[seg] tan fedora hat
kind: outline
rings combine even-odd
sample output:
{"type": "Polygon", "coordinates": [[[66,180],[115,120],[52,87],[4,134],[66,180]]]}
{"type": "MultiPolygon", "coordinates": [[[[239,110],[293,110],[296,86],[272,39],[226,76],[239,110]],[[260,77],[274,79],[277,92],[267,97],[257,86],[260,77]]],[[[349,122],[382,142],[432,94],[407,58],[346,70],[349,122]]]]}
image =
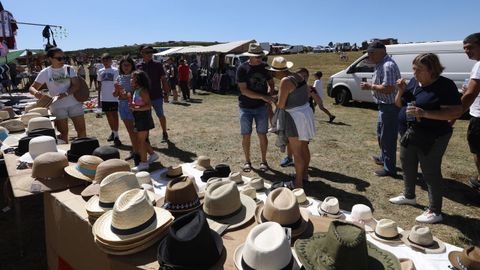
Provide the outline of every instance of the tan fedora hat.
{"type": "Polygon", "coordinates": [[[92,196],[87,202],[85,207],[87,212],[89,216],[98,217],[104,213],[108,210],[112,209],[114,204],[116,200],[120,195],[126,191],[136,188],[140,188],[138,181],[134,173],[130,172],[114,172],[106,177],[100,184],[99,195],[92,196]]]}
{"type": "Polygon", "coordinates": [[[29,111],[29,113],[38,113],[43,117],[47,117],[49,116],[48,109],[46,108],[36,107],[38,108],[34,108],[29,111]]]}
{"type": "Polygon", "coordinates": [[[294,66],[293,62],[289,61],[287,61],[284,57],[280,56],[278,56],[273,58],[272,63],[269,67],[266,67],[267,70],[274,71],[286,71],[292,67],[294,66]]]}
{"type": "Polygon", "coordinates": [[[321,202],[319,204],[317,209],[319,214],[323,216],[335,219],[345,219],[345,215],[340,211],[339,202],[337,198],[332,196],[328,196],[321,202]]]}
{"type": "Polygon", "coordinates": [[[255,57],[267,55],[270,52],[263,49],[258,43],[250,43],[248,49],[249,50],[241,55],[252,57],[255,57]]]}
{"type": "Polygon", "coordinates": [[[141,238],[158,230],[165,230],[167,225],[173,220],[173,216],[167,211],[163,209],[155,207],[151,204],[150,200],[147,195],[147,191],[139,189],[132,189],[120,195],[114,205],[113,210],[107,212],[98,218],[92,228],[93,235],[107,243],[115,243],[130,240],[136,240],[141,238]]]}
{"type": "Polygon", "coordinates": [[[243,187],[243,188],[240,192],[240,193],[249,197],[256,201],[257,200],[256,193],[256,189],[251,186],[247,185],[243,187]]]}
{"type": "Polygon", "coordinates": [[[11,118],[9,112],[2,110],[0,110],[0,117],[1,121],[7,120],[11,118]]]}
{"type": "Polygon", "coordinates": [[[256,213],[256,219],[257,223],[263,223],[269,221],[273,221],[278,223],[284,227],[288,227],[292,229],[292,236],[295,237],[301,235],[306,230],[309,220],[309,211],[304,208],[300,208],[296,198],[292,191],[287,188],[281,187],[270,192],[265,201],[265,204],[257,206],[256,213]]]}
{"type": "Polygon", "coordinates": [[[376,226],[375,231],[370,233],[372,237],[373,238],[381,242],[383,242],[389,244],[402,243],[401,239],[401,235],[399,232],[397,223],[395,221],[388,219],[382,219],[378,221],[376,226]]]}
{"type": "Polygon", "coordinates": [[[105,161],[104,161],[98,165],[96,170],[95,177],[91,185],[87,186],[80,194],[84,197],[88,197],[99,194],[100,183],[104,178],[112,173],[122,171],[130,172],[130,167],[129,163],[123,160],[119,159],[110,159],[105,161]]]}
{"type": "Polygon", "coordinates": [[[205,156],[199,156],[195,162],[194,163],[194,168],[198,170],[203,171],[207,169],[212,169],[212,167],[210,163],[211,162],[209,157],[205,156]]]}
{"type": "Polygon", "coordinates": [[[308,198],[307,197],[303,188],[297,188],[292,190],[294,194],[297,199],[299,206],[303,207],[307,207],[313,204],[313,200],[308,198]]]}
{"type": "Polygon", "coordinates": [[[402,237],[401,239],[405,245],[410,246],[410,247],[428,254],[437,254],[444,253],[446,249],[445,245],[442,241],[435,237],[433,235],[429,227],[421,225],[414,225],[410,230],[401,232],[402,237]]]}
{"type": "Polygon", "coordinates": [[[24,124],[26,127],[28,124],[29,120],[37,117],[42,117],[40,113],[34,112],[28,112],[28,113],[21,115],[20,119],[24,124]]]}
{"type": "Polygon", "coordinates": [[[40,178],[47,179],[56,178],[60,178],[64,176],[64,168],[69,164],[66,158],[65,154],[57,152],[49,152],[38,155],[35,159],[33,163],[31,175],[34,178],[40,178]]]}
{"type": "Polygon", "coordinates": [[[346,218],[346,220],[354,223],[361,226],[364,226],[366,232],[373,232],[375,229],[377,221],[373,218],[373,216],[371,208],[366,205],[362,204],[357,204],[352,207],[352,208],[350,216],[346,218]]]}
{"type": "Polygon", "coordinates": [[[181,176],[183,173],[182,166],[180,165],[176,165],[178,166],[169,166],[167,169],[167,177],[174,178],[181,176]]]}
{"type": "Polygon", "coordinates": [[[51,121],[47,118],[43,117],[35,117],[37,118],[33,118],[28,121],[27,133],[31,132],[34,130],[42,128],[50,129],[54,129],[53,128],[51,121]]]}
{"type": "Polygon", "coordinates": [[[9,119],[11,120],[2,121],[0,124],[0,126],[7,128],[10,133],[19,132],[21,132],[25,130],[25,126],[22,121],[21,121],[18,119],[9,119]]]}
{"type": "Polygon", "coordinates": [[[194,210],[201,206],[202,203],[192,182],[196,180],[192,177],[187,176],[183,176],[174,179],[169,182],[166,189],[165,196],[161,198],[157,201],[158,206],[163,208],[175,214],[180,213],[186,213],[194,210]]]}
{"type": "Polygon", "coordinates": [[[264,183],[264,179],[262,178],[257,177],[253,177],[248,184],[249,185],[256,189],[258,191],[263,190],[265,188],[264,183]]]}
{"type": "Polygon", "coordinates": [[[230,172],[229,176],[226,178],[224,178],[230,180],[238,184],[244,184],[242,183],[246,182],[246,178],[243,176],[242,176],[240,172],[230,172]]]}
{"type": "Polygon", "coordinates": [[[231,181],[221,181],[211,184],[205,191],[203,209],[208,218],[214,220],[219,223],[226,224],[230,224],[229,229],[234,229],[239,227],[251,220],[253,218],[256,204],[254,200],[244,195],[240,194],[235,183],[231,181]]]}
{"type": "Polygon", "coordinates": [[[19,161],[24,162],[31,164],[35,161],[34,160],[38,155],[49,152],[59,152],[65,155],[66,152],[64,150],[58,149],[54,138],[50,136],[39,136],[31,139],[29,143],[29,152],[26,153],[22,155],[19,159],[19,161]]]}
{"type": "Polygon", "coordinates": [[[472,246],[468,246],[462,251],[453,251],[448,254],[448,258],[451,264],[457,269],[480,270],[480,247],[472,246]]]}
{"type": "Polygon", "coordinates": [[[103,162],[101,158],[91,155],[83,155],[78,159],[77,164],[68,166],[64,169],[67,174],[75,178],[87,181],[92,182],[95,176],[96,170],[99,164],[103,162]]]}

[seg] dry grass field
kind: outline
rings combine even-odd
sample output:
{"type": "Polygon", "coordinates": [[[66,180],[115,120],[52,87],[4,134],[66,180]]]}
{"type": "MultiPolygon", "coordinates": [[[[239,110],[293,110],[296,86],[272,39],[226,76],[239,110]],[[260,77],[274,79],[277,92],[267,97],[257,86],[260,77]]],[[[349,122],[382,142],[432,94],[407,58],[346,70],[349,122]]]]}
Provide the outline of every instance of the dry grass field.
{"type": "MultiPolygon", "coordinates": [[[[403,188],[403,179],[378,178],[372,174],[379,167],[370,160],[370,156],[378,152],[375,131],[377,112],[373,104],[354,103],[347,107],[334,105],[332,99],[325,96],[325,106],[338,117],[332,125],[327,122],[327,116],[317,109],[315,113],[317,132],[316,138],[310,145],[312,155],[311,166],[309,170],[310,180],[304,187],[308,195],[321,199],[331,195],[339,198],[341,208],[348,210],[356,203],[363,203],[373,207],[375,219],[388,218],[396,220],[401,227],[408,229],[415,224],[415,217],[420,214],[428,204],[426,186],[422,180],[418,179],[417,192],[418,207],[391,205],[387,199],[402,192],[403,188]]],[[[234,171],[239,171],[244,161],[239,132],[237,94],[221,95],[199,90],[191,103],[165,104],[170,140],[168,144],[160,144],[161,134],[158,119],[154,116],[156,128],[151,134],[152,143],[161,156],[160,160],[163,166],[193,161],[199,154],[211,157],[213,164],[228,163],[234,171]]],[[[444,217],[443,223],[430,226],[437,237],[454,245],[480,244],[480,194],[476,193],[467,185],[468,177],[475,172],[473,163],[465,138],[468,121],[460,120],[455,124],[454,133],[444,157],[443,167],[445,195],[443,207],[444,217]]],[[[327,54],[311,54],[289,55],[285,57],[295,63],[295,67],[307,67],[312,72],[319,70],[323,71],[325,84],[330,75],[342,69],[358,57],[359,53],[350,53],[348,61],[340,61],[339,56],[333,53],[327,54]]],[[[0,226],[4,243],[0,243],[0,260],[4,266],[14,262],[35,261],[43,257],[43,248],[33,248],[23,259],[14,255],[15,245],[9,241],[14,241],[13,232],[13,215],[11,211],[6,214],[0,214],[0,226]],[[10,232],[9,236],[3,232],[10,232]]],[[[268,159],[271,171],[264,173],[254,170],[249,175],[258,175],[270,181],[288,179],[288,174],[294,172],[293,167],[283,168],[278,165],[284,155],[274,146],[275,134],[268,134],[269,142],[268,159]]],[[[87,114],[88,135],[97,137],[104,145],[109,132],[106,118],[97,119],[94,114],[87,114]]],[[[252,164],[255,169],[259,166],[260,158],[258,139],[252,136],[252,164]]],[[[39,240],[42,228],[37,216],[33,221],[41,227],[29,230],[39,240]]],[[[128,135],[121,124],[121,138],[124,143],[128,144],[128,135]]],[[[122,156],[127,156],[127,146],[122,152],[122,156]]],[[[35,269],[40,264],[28,264],[35,269]]]]}

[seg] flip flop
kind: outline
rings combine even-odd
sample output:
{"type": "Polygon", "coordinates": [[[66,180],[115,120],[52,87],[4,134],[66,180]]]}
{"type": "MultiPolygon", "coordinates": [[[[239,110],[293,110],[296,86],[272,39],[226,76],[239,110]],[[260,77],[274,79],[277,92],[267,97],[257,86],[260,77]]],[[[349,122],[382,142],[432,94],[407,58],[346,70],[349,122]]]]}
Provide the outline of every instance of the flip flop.
{"type": "Polygon", "coordinates": [[[266,172],[269,168],[267,163],[263,162],[261,162],[259,166],[259,170],[263,172],[266,172]]]}
{"type": "Polygon", "coordinates": [[[244,172],[250,172],[252,169],[251,162],[245,162],[242,169],[244,172]]]}

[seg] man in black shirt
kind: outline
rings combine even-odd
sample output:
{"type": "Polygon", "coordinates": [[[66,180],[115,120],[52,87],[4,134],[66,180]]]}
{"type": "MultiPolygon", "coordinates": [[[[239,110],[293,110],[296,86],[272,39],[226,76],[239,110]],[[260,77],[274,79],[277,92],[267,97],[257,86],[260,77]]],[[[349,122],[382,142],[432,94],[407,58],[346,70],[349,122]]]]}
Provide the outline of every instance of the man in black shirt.
{"type": "Polygon", "coordinates": [[[245,159],[243,170],[248,173],[251,169],[250,152],[250,144],[253,120],[255,120],[257,134],[259,138],[261,151],[262,161],[259,167],[260,170],[265,171],[269,168],[266,159],[266,155],[268,142],[266,134],[268,130],[268,119],[267,104],[273,101],[271,94],[274,90],[274,82],[270,72],[264,68],[268,65],[262,62],[262,57],[269,53],[264,51],[258,44],[251,43],[247,52],[243,54],[251,58],[239,67],[236,75],[238,84],[241,94],[239,97],[240,123],[242,138],[242,143],[245,159]]]}

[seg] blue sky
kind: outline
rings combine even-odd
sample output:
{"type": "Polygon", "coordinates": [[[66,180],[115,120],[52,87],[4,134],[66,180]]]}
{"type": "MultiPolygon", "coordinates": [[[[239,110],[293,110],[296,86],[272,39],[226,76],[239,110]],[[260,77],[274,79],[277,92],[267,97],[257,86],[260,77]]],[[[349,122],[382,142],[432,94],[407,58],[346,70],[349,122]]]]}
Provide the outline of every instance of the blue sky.
{"type": "MultiPolygon", "coordinates": [[[[5,9],[11,11],[18,21],[63,25],[68,33],[68,37],[56,39],[59,46],[65,50],[118,46],[171,40],[228,41],[255,39],[260,42],[278,42],[291,44],[316,45],[324,45],[331,41],[336,42],[360,42],[376,37],[396,37],[400,42],[444,40],[460,40],[471,33],[480,31],[479,20],[480,0],[437,1],[425,0],[382,1],[378,0],[352,1],[297,0],[281,1],[268,0],[262,1],[245,0],[239,1],[222,0],[182,1],[147,0],[125,1],[90,0],[74,1],[57,0],[37,1],[7,0],[2,2],[5,9]]],[[[40,48],[46,43],[41,36],[42,27],[20,25],[17,36],[18,48],[40,48]]]]}

